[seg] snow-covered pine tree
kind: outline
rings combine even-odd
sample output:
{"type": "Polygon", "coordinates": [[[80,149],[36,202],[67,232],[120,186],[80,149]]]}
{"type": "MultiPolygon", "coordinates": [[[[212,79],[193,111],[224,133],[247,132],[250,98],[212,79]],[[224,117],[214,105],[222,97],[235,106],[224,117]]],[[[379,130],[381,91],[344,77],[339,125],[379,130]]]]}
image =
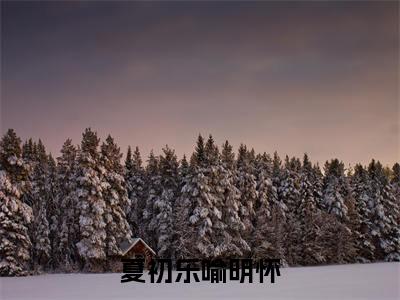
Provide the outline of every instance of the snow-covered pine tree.
{"type": "Polygon", "coordinates": [[[51,253],[50,228],[47,209],[48,209],[50,200],[52,196],[52,191],[49,182],[50,178],[48,157],[44,146],[41,140],[39,140],[36,147],[35,158],[33,168],[32,183],[31,181],[32,189],[31,193],[33,204],[32,206],[33,210],[34,220],[32,228],[33,256],[34,268],[39,271],[43,269],[48,269],[50,266],[51,253]]]}
{"type": "Polygon", "coordinates": [[[284,167],[281,172],[278,193],[279,201],[284,204],[287,209],[283,226],[284,239],[283,243],[285,250],[285,258],[288,264],[292,265],[296,265],[300,262],[299,254],[301,250],[301,236],[298,231],[301,229],[299,218],[298,208],[300,204],[300,176],[301,162],[295,158],[290,159],[286,155],[284,167]]]}
{"type": "MultiPolygon", "coordinates": [[[[23,193],[23,195],[22,200],[32,208],[34,200],[32,194],[33,171],[34,166],[36,162],[36,159],[37,145],[31,138],[25,142],[22,148],[22,159],[27,171],[27,173],[26,177],[27,177],[26,181],[28,185],[25,189],[25,193],[23,193]]],[[[31,231],[30,229],[30,233],[31,235],[31,231]]]]}
{"type": "Polygon", "coordinates": [[[78,241],[76,245],[85,270],[90,271],[95,271],[102,270],[106,256],[106,234],[104,216],[106,205],[104,199],[103,193],[109,185],[104,179],[104,171],[99,166],[99,151],[98,153],[99,140],[97,133],[88,128],[84,132],[79,153],[77,158],[76,179],[76,187],[79,215],[79,234],[78,241]]]}
{"type": "Polygon", "coordinates": [[[250,253],[251,249],[249,245],[244,239],[241,231],[245,229],[245,225],[240,217],[240,210],[241,206],[240,197],[240,192],[235,185],[237,179],[237,175],[235,161],[235,156],[231,146],[227,140],[223,145],[220,157],[216,162],[214,169],[213,176],[215,198],[213,215],[214,239],[213,243],[215,248],[215,255],[220,258],[230,258],[245,257],[250,253]]]}
{"type": "Polygon", "coordinates": [[[290,214],[295,214],[300,204],[300,198],[299,173],[301,166],[300,162],[294,158],[290,159],[286,155],[284,167],[281,174],[280,180],[280,184],[278,190],[278,194],[280,201],[284,202],[287,207],[290,214]]]}
{"type": "Polygon", "coordinates": [[[241,194],[240,202],[241,202],[240,212],[240,216],[246,228],[243,231],[243,238],[249,243],[251,243],[251,238],[254,230],[255,214],[254,206],[257,200],[258,195],[257,190],[257,186],[256,179],[254,175],[254,166],[251,160],[251,154],[247,149],[246,145],[241,144],[238,151],[237,166],[237,179],[236,186],[239,190],[241,194]]]}
{"type": "Polygon", "coordinates": [[[199,134],[196,145],[195,150],[190,159],[190,166],[193,168],[197,166],[198,168],[206,167],[206,158],[205,147],[204,138],[200,135],[199,134]]]}
{"type": "Polygon", "coordinates": [[[274,152],[271,168],[268,155],[263,155],[256,160],[257,180],[258,199],[263,199],[266,195],[267,201],[258,201],[260,206],[257,210],[257,218],[256,227],[253,244],[253,257],[258,258],[280,258],[283,265],[287,265],[287,261],[285,257],[284,241],[285,235],[285,224],[287,220],[286,216],[288,209],[284,202],[278,196],[278,188],[280,185],[280,181],[282,174],[281,161],[277,152],[274,152]],[[269,176],[271,179],[271,187],[268,181],[269,176]],[[266,181],[264,176],[267,176],[266,181]]]}
{"type": "Polygon", "coordinates": [[[375,248],[372,237],[371,232],[372,223],[370,218],[371,212],[368,207],[368,203],[370,203],[370,199],[371,194],[369,182],[368,172],[361,164],[357,164],[354,169],[354,172],[351,178],[351,184],[355,207],[357,215],[350,219],[353,225],[351,227],[354,237],[354,241],[357,252],[357,260],[364,262],[374,261],[374,256],[375,248]]]}
{"type": "Polygon", "coordinates": [[[322,210],[323,196],[323,183],[324,175],[323,175],[319,165],[318,162],[317,163],[313,165],[313,173],[312,171],[313,176],[311,180],[311,183],[313,187],[314,193],[314,197],[316,201],[317,207],[322,210]]]}
{"type": "Polygon", "coordinates": [[[159,169],[161,177],[161,185],[162,189],[160,197],[154,202],[153,211],[154,218],[153,218],[155,230],[156,246],[158,256],[168,258],[175,256],[172,246],[174,215],[173,209],[175,206],[175,201],[178,196],[179,190],[178,165],[179,165],[174,150],[166,146],[163,150],[163,155],[160,156],[159,165],[159,169]]]}
{"type": "Polygon", "coordinates": [[[147,242],[152,248],[156,248],[157,241],[156,235],[156,231],[157,223],[156,216],[154,212],[154,204],[160,200],[161,195],[162,191],[161,184],[161,178],[159,166],[159,158],[154,155],[153,151],[151,151],[149,156],[148,163],[146,167],[146,205],[143,211],[143,224],[140,225],[144,227],[143,235],[147,242]]]}
{"type": "Polygon", "coordinates": [[[22,159],[21,139],[18,137],[13,129],[9,129],[3,137],[0,143],[1,150],[0,153],[0,164],[13,184],[17,184],[19,188],[23,193],[30,189],[28,178],[29,170],[26,165],[22,159]]]}
{"type": "MultiPolygon", "coordinates": [[[[346,205],[348,209],[347,214],[347,219],[344,224],[348,229],[351,237],[351,241],[349,243],[348,252],[350,249],[350,252],[346,253],[346,260],[348,263],[367,262],[369,261],[363,258],[358,254],[362,251],[359,251],[360,247],[362,250],[365,239],[360,231],[361,226],[361,217],[358,211],[357,206],[357,200],[353,197],[348,197],[346,200],[346,205]]],[[[368,251],[368,248],[363,251],[368,251]]],[[[351,174],[348,175],[351,176],[351,174]]]]}
{"type": "MultiPolygon", "coordinates": [[[[183,241],[184,237],[184,233],[182,229],[186,227],[186,223],[188,219],[188,208],[184,206],[186,200],[179,196],[175,202],[175,208],[173,209],[174,219],[174,224],[173,222],[174,230],[172,246],[174,252],[173,259],[177,259],[179,257],[188,257],[186,252],[184,253],[184,245],[183,241]]],[[[187,160],[185,154],[180,162],[178,170],[179,178],[179,187],[178,191],[180,196],[182,190],[185,185],[187,179],[191,173],[192,169],[187,160]]]]}
{"type": "Polygon", "coordinates": [[[271,180],[272,174],[272,159],[265,153],[261,155],[257,155],[255,163],[255,172],[257,184],[257,200],[255,204],[256,217],[255,222],[255,231],[253,235],[252,244],[253,256],[256,258],[262,258],[269,257],[273,251],[270,249],[272,246],[268,236],[272,229],[270,224],[271,218],[271,213],[273,200],[271,198],[271,193],[276,193],[276,189],[273,185],[271,180]]]}
{"type": "Polygon", "coordinates": [[[264,223],[270,216],[271,203],[274,202],[270,200],[272,194],[276,192],[276,190],[272,182],[272,161],[270,157],[265,153],[257,155],[255,162],[255,173],[257,184],[257,200],[255,204],[256,215],[258,223],[264,223]]]}
{"type": "MultiPolygon", "coordinates": [[[[398,207],[400,207],[400,165],[399,163],[395,163],[392,168],[392,177],[390,182],[391,182],[393,193],[394,196],[398,207]]],[[[397,223],[400,224],[400,215],[398,219],[397,218],[397,223]]]]}
{"type": "MultiPolygon", "coordinates": [[[[214,150],[206,152],[206,148],[203,137],[199,135],[195,151],[191,158],[191,165],[190,172],[184,180],[185,184],[181,191],[181,196],[177,202],[176,220],[177,224],[176,228],[179,228],[177,232],[178,241],[176,244],[177,258],[209,258],[214,257],[215,249],[213,242],[214,236],[212,218],[216,217],[214,210],[214,195],[211,184],[210,169],[209,159],[213,157],[214,150]]],[[[209,144],[208,148],[211,150],[209,144]]]]}
{"type": "Polygon", "coordinates": [[[376,259],[384,259],[390,261],[400,261],[400,229],[396,221],[399,213],[399,208],[394,197],[388,178],[381,164],[372,160],[368,167],[368,171],[370,180],[371,191],[372,193],[368,207],[371,211],[372,227],[372,234],[375,240],[376,254],[376,259]]]}
{"type": "Polygon", "coordinates": [[[62,212],[59,208],[59,204],[57,196],[58,185],[57,180],[57,167],[56,162],[50,152],[47,159],[48,163],[47,182],[48,190],[47,217],[49,224],[50,234],[49,232],[49,237],[51,245],[51,257],[50,261],[51,265],[51,268],[56,268],[59,264],[58,257],[56,251],[60,241],[60,223],[62,212]]]}
{"type": "Polygon", "coordinates": [[[317,207],[318,200],[315,198],[322,193],[318,190],[318,185],[314,185],[318,179],[316,172],[311,163],[307,154],[304,154],[303,161],[299,176],[299,186],[300,204],[295,217],[297,218],[299,227],[295,229],[294,233],[300,235],[300,244],[296,253],[297,257],[297,263],[301,265],[316,265],[326,262],[322,254],[321,247],[316,241],[323,233],[321,232],[319,224],[314,220],[321,219],[321,212],[317,207]]]}
{"type": "Polygon", "coordinates": [[[347,179],[345,175],[344,164],[337,159],[334,159],[329,162],[327,161],[324,168],[325,169],[324,186],[323,196],[322,203],[323,208],[329,213],[335,215],[342,221],[346,220],[347,216],[347,208],[345,204],[346,197],[347,197],[351,194],[347,179]]]}
{"type": "Polygon", "coordinates": [[[299,189],[300,195],[300,202],[299,211],[302,216],[304,216],[308,213],[316,211],[317,207],[317,200],[315,196],[320,194],[320,191],[316,191],[316,187],[312,183],[316,181],[317,174],[315,174],[315,168],[314,170],[307,154],[304,154],[302,167],[300,173],[300,179],[299,177],[300,182],[299,186],[300,190],[299,189]]]}
{"type": "Polygon", "coordinates": [[[139,237],[144,236],[143,229],[143,212],[146,204],[145,193],[145,177],[144,170],[142,166],[142,161],[140,152],[138,147],[136,147],[133,155],[130,147],[128,147],[127,155],[125,162],[125,179],[127,186],[128,192],[128,196],[130,200],[131,204],[128,213],[128,220],[130,224],[132,231],[134,235],[139,237]]]}
{"type": "Polygon", "coordinates": [[[0,276],[19,276],[28,274],[31,260],[31,248],[32,246],[29,234],[29,227],[33,217],[32,211],[31,207],[22,201],[23,193],[25,193],[29,187],[28,176],[28,170],[22,159],[21,152],[21,140],[12,129],[9,129],[0,141],[0,276]]]}
{"type": "Polygon", "coordinates": [[[282,200],[279,196],[279,188],[281,184],[281,178],[283,174],[282,162],[277,152],[275,151],[273,156],[272,167],[272,183],[274,188],[271,190],[270,197],[271,206],[274,207],[274,206],[279,207],[280,212],[281,211],[280,215],[285,216],[288,211],[288,207],[287,206],[282,200]]]}
{"type": "Polygon", "coordinates": [[[30,163],[34,162],[35,158],[35,153],[36,151],[34,143],[32,139],[33,138],[31,138],[26,141],[25,142],[22,147],[22,157],[25,163],[30,163]]]}
{"type": "Polygon", "coordinates": [[[29,266],[31,258],[30,250],[31,250],[31,243],[28,230],[29,225],[32,219],[32,209],[21,200],[21,191],[11,181],[0,165],[0,276],[16,276],[27,275],[29,271],[29,266]]]}
{"type": "Polygon", "coordinates": [[[119,148],[109,134],[105,141],[101,146],[101,151],[100,162],[104,179],[107,183],[102,193],[105,203],[104,219],[106,234],[106,255],[110,256],[121,255],[120,243],[127,240],[130,241],[132,237],[132,233],[125,213],[130,204],[124,177],[124,170],[121,161],[122,155],[119,148]]]}
{"type": "Polygon", "coordinates": [[[178,171],[180,180],[180,188],[183,187],[183,180],[181,180],[187,176],[185,175],[188,175],[190,171],[190,167],[185,154],[183,157],[180,162],[178,171]]]}
{"type": "Polygon", "coordinates": [[[78,204],[76,196],[76,187],[77,181],[75,180],[77,161],[77,149],[72,143],[72,139],[67,139],[63,145],[61,151],[61,155],[57,159],[57,170],[56,175],[57,189],[56,198],[61,212],[59,222],[59,241],[55,251],[58,265],[62,270],[69,271],[77,270],[79,266],[77,265],[78,261],[78,253],[76,245],[79,235],[79,209],[77,208],[78,204]]]}

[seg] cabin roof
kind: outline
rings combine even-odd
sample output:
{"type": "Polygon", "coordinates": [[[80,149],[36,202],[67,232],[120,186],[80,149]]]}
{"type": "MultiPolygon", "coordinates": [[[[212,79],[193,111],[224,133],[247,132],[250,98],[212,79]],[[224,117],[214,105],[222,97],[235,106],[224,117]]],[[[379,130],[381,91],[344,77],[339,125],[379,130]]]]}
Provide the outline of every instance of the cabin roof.
{"type": "Polygon", "coordinates": [[[127,240],[125,240],[120,244],[120,248],[123,256],[127,254],[137,243],[142,242],[146,248],[152,252],[152,254],[156,255],[155,251],[145,242],[140,238],[133,238],[131,242],[127,240]]]}

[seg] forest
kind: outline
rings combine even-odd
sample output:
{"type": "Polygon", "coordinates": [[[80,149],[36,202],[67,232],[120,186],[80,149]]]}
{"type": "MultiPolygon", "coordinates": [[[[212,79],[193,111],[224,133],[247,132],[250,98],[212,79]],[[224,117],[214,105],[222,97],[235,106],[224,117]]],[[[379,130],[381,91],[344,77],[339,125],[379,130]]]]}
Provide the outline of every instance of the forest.
{"type": "Polygon", "coordinates": [[[0,140],[0,276],[17,276],[53,272],[108,272],[107,258],[120,254],[120,242],[141,236],[157,253],[158,257],[171,258],[225,259],[234,258],[279,258],[284,266],[300,266],[388,261],[400,261],[400,166],[397,162],[390,168],[373,159],[368,165],[357,164],[348,168],[337,157],[328,161],[321,167],[306,154],[301,158],[257,153],[242,143],[236,153],[228,141],[219,147],[211,136],[205,138],[199,134],[193,153],[179,159],[172,148],[165,146],[159,156],[151,152],[144,161],[138,147],[128,149],[125,156],[110,134],[103,142],[94,130],[87,128],[83,133],[80,145],[76,145],[68,138],[62,146],[59,156],[55,158],[49,153],[41,140],[23,140],[10,128],[0,140]]]}

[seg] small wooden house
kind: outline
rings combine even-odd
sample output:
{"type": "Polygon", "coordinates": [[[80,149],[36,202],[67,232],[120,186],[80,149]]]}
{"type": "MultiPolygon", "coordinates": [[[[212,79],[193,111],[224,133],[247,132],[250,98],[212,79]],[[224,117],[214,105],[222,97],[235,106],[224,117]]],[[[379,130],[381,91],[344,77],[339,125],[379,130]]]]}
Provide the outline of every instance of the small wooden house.
{"type": "Polygon", "coordinates": [[[122,264],[121,259],[126,258],[143,258],[145,261],[145,267],[148,268],[152,260],[156,255],[155,251],[145,242],[140,238],[135,238],[130,241],[126,240],[121,243],[119,247],[120,247],[122,254],[118,257],[113,257],[110,261],[110,269],[114,272],[122,272],[122,264]]]}

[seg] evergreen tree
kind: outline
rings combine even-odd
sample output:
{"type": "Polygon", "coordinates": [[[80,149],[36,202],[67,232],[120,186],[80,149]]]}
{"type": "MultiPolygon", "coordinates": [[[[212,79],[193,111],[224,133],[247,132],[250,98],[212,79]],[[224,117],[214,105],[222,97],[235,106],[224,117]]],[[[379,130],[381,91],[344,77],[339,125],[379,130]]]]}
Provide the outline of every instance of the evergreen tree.
{"type": "Polygon", "coordinates": [[[146,169],[146,184],[147,188],[146,195],[147,196],[145,208],[143,212],[143,218],[144,236],[150,245],[154,248],[156,248],[157,239],[156,235],[157,223],[156,216],[154,211],[155,203],[159,201],[161,196],[162,191],[161,184],[161,178],[159,164],[159,158],[154,155],[153,151],[151,151],[149,156],[148,163],[146,169]]]}
{"type": "Polygon", "coordinates": [[[215,196],[214,209],[213,213],[214,217],[213,226],[215,228],[213,233],[215,252],[215,256],[221,258],[228,258],[243,257],[252,250],[242,235],[242,231],[245,230],[245,225],[240,216],[240,210],[241,206],[240,197],[240,192],[235,185],[237,179],[236,175],[235,156],[231,146],[227,140],[223,145],[220,157],[216,164],[214,175],[214,190],[215,196]]]}
{"type": "Polygon", "coordinates": [[[106,224],[104,220],[104,215],[106,207],[103,192],[108,188],[108,183],[104,181],[104,175],[105,171],[99,167],[99,151],[98,153],[99,140],[97,133],[87,128],[83,134],[80,150],[77,157],[76,180],[76,189],[79,213],[79,242],[76,244],[80,258],[84,264],[85,269],[91,271],[101,270],[103,267],[103,263],[106,257],[106,224]]]}
{"type": "Polygon", "coordinates": [[[178,162],[174,151],[167,146],[163,150],[163,155],[160,156],[159,168],[161,177],[161,184],[162,190],[160,198],[154,202],[153,212],[154,216],[153,220],[156,233],[156,246],[157,252],[160,257],[170,257],[174,254],[171,247],[173,234],[173,224],[174,222],[173,207],[175,207],[175,200],[178,196],[179,181],[178,174],[178,162]]]}
{"type": "Polygon", "coordinates": [[[278,196],[278,189],[280,185],[280,181],[282,174],[281,161],[276,151],[271,163],[270,158],[266,155],[261,156],[256,160],[257,175],[257,185],[258,197],[256,229],[253,244],[253,256],[256,258],[280,258],[283,265],[288,265],[284,246],[286,215],[288,209],[284,202],[278,196]]]}
{"type": "Polygon", "coordinates": [[[300,245],[297,246],[300,248],[300,253],[297,253],[298,257],[298,263],[302,265],[314,265],[324,263],[326,261],[322,254],[322,247],[316,242],[318,238],[322,237],[323,233],[320,229],[319,224],[315,221],[321,218],[321,212],[317,207],[318,200],[316,199],[321,193],[318,189],[317,191],[318,186],[315,186],[318,176],[309,159],[307,154],[304,154],[303,163],[300,173],[299,180],[299,186],[300,204],[296,214],[299,222],[299,226],[295,231],[300,237],[300,245]]]}
{"type": "Polygon", "coordinates": [[[5,171],[0,168],[0,276],[14,276],[27,275],[29,270],[31,243],[28,231],[28,227],[32,218],[32,211],[30,207],[21,201],[21,191],[14,185],[8,177],[5,171]]]}
{"type": "Polygon", "coordinates": [[[198,167],[205,167],[206,165],[206,158],[205,149],[204,138],[200,135],[199,134],[197,141],[196,148],[195,146],[195,151],[192,155],[190,159],[190,166],[193,167],[197,166],[198,167]]]}
{"type": "Polygon", "coordinates": [[[113,256],[121,254],[120,243],[126,240],[131,241],[132,233],[125,214],[126,209],[130,204],[124,177],[124,170],[121,161],[122,155],[119,148],[115,143],[113,138],[109,135],[101,146],[101,156],[100,158],[103,176],[106,183],[102,193],[105,204],[104,217],[106,236],[106,254],[109,256],[113,256]]]}
{"type": "Polygon", "coordinates": [[[279,207],[278,210],[282,211],[278,214],[285,216],[288,211],[288,207],[287,206],[282,200],[279,194],[279,192],[281,184],[281,179],[283,175],[282,162],[277,152],[275,151],[274,153],[272,165],[272,179],[273,189],[271,190],[270,201],[273,207],[274,206],[279,207]]]}
{"type": "Polygon", "coordinates": [[[324,177],[318,163],[316,163],[313,167],[313,173],[312,171],[313,177],[311,178],[311,182],[314,192],[314,196],[318,208],[321,209],[323,208],[323,181],[324,177]]]}
{"type": "Polygon", "coordinates": [[[324,182],[323,201],[322,206],[328,213],[336,215],[339,219],[343,221],[347,218],[347,208],[345,204],[345,199],[350,193],[348,185],[347,180],[344,173],[344,164],[337,159],[333,159],[325,164],[325,175],[324,182]]]}
{"type": "Polygon", "coordinates": [[[76,242],[79,236],[79,217],[80,213],[78,207],[78,202],[76,196],[77,181],[75,179],[77,164],[77,149],[72,143],[71,139],[67,139],[63,145],[61,151],[61,156],[57,158],[57,170],[56,174],[57,190],[56,198],[59,205],[59,210],[61,211],[59,223],[59,234],[58,243],[55,250],[58,263],[63,270],[70,271],[78,269],[78,252],[76,246],[76,242]]]}
{"type": "Polygon", "coordinates": [[[34,220],[32,228],[32,239],[34,243],[33,254],[35,269],[39,270],[43,268],[48,269],[51,257],[51,242],[49,237],[50,233],[50,228],[47,211],[52,193],[49,183],[50,178],[48,157],[44,145],[40,139],[36,148],[32,179],[32,187],[31,196],[32,194],[34,220]]]}
{"type": "Polygon", "coordinates": [[[32,246],[29,234],[29,227],[33,217],[32,210],[29,206],[22,201],[23,194],[27,191],[29,184],[27,181],[28,177],[28,170],[21,156],[21,141],[12,129],[9,129],[0,142],[0,276],[16,276],[27,275],[29,271],[29,265],[31,261],[31,248],[32,246]]]}
{"type": "Polygon", "coordinates": [[[393,260],[397,261],[400,260],[400,230],[396,221],[399,213],[399,208],[396,202],[387,176],[381,164],[372,160],[368,167],[371,190],[372,194],[368,206],[371,211],[372,226],[372,230],[371,234],[374,236],[375,246],[377,250],[376,257],[378,259],[393,260]]]}
{"type": "Polygon", "coordinates": [[[33,162],[35,159],[35,153],[36,151],[34,143],[32,139],[30,138],[29,140],[25,141],[25,142],[22,147],[22,156],[23,160],[27,163],[33,162]]]}
{"type": "Polygon", "coordinates": [[[351,228],[354,234],[355,246],[358,252],[358,260],[364,262],[373,261],[374,257],[375,247],[373,243],[373,238],[371,232],[372,225],[370,217],[371,217],[371,212],[367,205],[370,203],[371,189],[369,183],[368,171],[361,165],[357,164],[354,169],[354,173],[351,179],[353,197],[355,200],[355,205],[356,215],[351,218],[353,225],[351,228]]]}
{"type": "Polygon", "coordinates": [[[287,207],[289,212],[293,215],[297,210],[300,203],[300,197],[299,174],[300,164],[293,158],[291,161],[287,155],[285,159],[285,164],[281,174],[280,180],[280,184],[278,190],[278,194],[280,201],[284,202],[287,207]]]}
{"type": "Polygon", "coordinates": [[[20,190],[24,199],[26,194],[31,190],[29,177],[30,167],[26,164],[22,158],[21,139],[18,137],[13,129],[9,129],[0,141],[0,164],[1,168],[5,171],[7,176],[12,184],[16,185],[16,188],[20,190]]]}
{"type": "MultiPolygon", "coordinates": [[[[396,201],[397,205],[397,207],[400,207],[400,165],[399,163],[395,163],[392,168],[392,174],[391,183],[394,197],[396,201]]],[[[400,223],[400,216],[398,216],[397,220],[396,220],[399,225],[400,223]]]]}
{"type": "Polygon", "coordinates": [[[253,255],[257,258],[261,258],[266,256],[270,256],[272,251],[268,235],[271,233],[271,226],[270,222],[271,218],[271,214],[273,199],[272,201],[271,193],[276,193],[276,188],[273,186],[271,178],[272,174],[272,162],[269,156],[265,153],[261,155],[256,156],[256,168],[255,168],[257,184],[257,200],[255,206],[256,215],[255,228],[255,232],[252,243],[253,255]],[[267,238],[269,242],[266,242],[267,238]]]}
{"type": "Polygon", "coordinates": [[[214,146],[209,142],[207,154],[202,135],[198,137],[196,149],[191,158],[191,171],[184,180],[185,184],[182,189],[180,197],[177,204],[176,220],[179,230],[177,233],[178,240],[176,244],[177,258],[185,257],[208,258],[213,257],[215,249],[213,242],[213,223],[210,219],[220,218],[219,213],[214,210],[214,194],[212,190],[209,161],[214,158],[215,150],[214,146]]]}
{"type": "Polygon", "coordinates": [[[48,164],[47,180],[48,190],[47,214],[47,218],[49,223],[49,230],[50,228],[49,236],[51,248],[51,257],[50,262],[53,268],[59,265],[58,257],[56,252],[60,241],[60,225],[62,212],[59,210],[60,204],[57,197],[58,188],[57,177],[57,168],[56,161],[50,153],[47,158],[48,164]]]}
{"type": "Polygon", "coordinates": [[[188,163],[185,155],[183,155],[183,157],[180,162],[179,167],[179,171],[178,169],[180,181],[180,187],[183,187],[183,184],[182,186],[183,181],[182,179],[186,177],[189,173],[190,171],[190,167],[189,163],[188,163]]]}
{"type": "Polygon", "coordinates": [[[135,148],[133,155],[130,146],[127,152],[125,163],[125,180],[127,185],[128,193],[129,198],[131,203],[128,214],[128,220],[130,224],[132,232],[137,236],[144,236],[142,225],[143,225],[143,212],[145,208],[146,203],[145,194],[145,177],[144,170],[142,166],[141,154],[138,147],[135,148]]]}
{"type": "Polygon", "coordinates": [[[247,242],[250,242],[254,229],[255,215],[254,205],[255,205],[258,196],[256,179],[254,175],[254,166],[251,159],[252,158],[247,149],[245,145],[241,144],[238,151],[237,168],[237,181],[236,185],[241,193],[240,204],[241,202],[240,211],[240,216],[246,228],[243,231],[243,236],[247,242]]]}

